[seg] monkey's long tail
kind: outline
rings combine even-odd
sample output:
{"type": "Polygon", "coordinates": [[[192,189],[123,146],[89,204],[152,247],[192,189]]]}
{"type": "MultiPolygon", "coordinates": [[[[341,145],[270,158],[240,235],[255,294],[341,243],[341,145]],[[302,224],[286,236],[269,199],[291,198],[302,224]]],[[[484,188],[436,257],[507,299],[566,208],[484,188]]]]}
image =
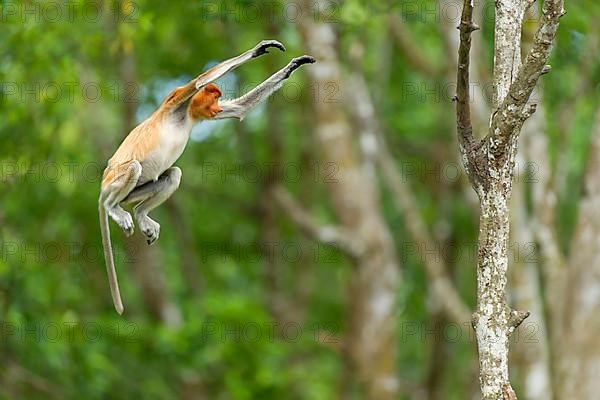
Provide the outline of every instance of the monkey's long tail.
{"type": "Polygon", "coordinates": [[[103,205],[99,204],[99,210],[100,224],[104,254],[105,258],[109,283],[113,302],[116,310],[119,315],[123,314],[124,307],[122,303],[115,266],[114,261],[110,236],[110,231],[109,226],[108,215],[103,205]]]}

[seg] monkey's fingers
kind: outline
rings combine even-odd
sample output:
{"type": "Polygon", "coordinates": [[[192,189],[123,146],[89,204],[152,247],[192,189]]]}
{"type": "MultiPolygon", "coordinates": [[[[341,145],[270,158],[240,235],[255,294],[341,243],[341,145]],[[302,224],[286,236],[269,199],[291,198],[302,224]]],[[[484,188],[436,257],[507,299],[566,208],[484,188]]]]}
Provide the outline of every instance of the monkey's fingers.
{"type": "Polygon", "coordinates": [[[292,59],[286,68],[286,78],[288,78],[291,74],[294,71],[301,66],[305,64],[312,64],[316,62],[316,59],[313,57],[308,55],[305,55],[292,59]]]}
{"type": "Polygon", "coordinates": [[[304,55],[299,57],[292,59],[291,63],[298,67],[301,65],[309,63],[311,64],[316,62],[316,60],[313,56],[305,55],[304,55]]]}
{"type": "Polygon", "coordinates": [[[285,53],[286,49],[283,44],[276,40],[263,40],[258,44],[256,45],[252,55],[252,59],[258,57],[267,53],[269,53],[268,48],[273,47],[277,48],[285,53]]]}

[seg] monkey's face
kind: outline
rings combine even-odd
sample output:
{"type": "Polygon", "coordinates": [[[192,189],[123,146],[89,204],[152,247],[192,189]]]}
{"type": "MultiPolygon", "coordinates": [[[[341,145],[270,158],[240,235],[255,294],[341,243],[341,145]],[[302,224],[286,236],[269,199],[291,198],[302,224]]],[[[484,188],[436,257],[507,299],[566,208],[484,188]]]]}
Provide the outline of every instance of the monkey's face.
{"type": "Polygon", "coordinates": [[[209,119],[214,117],[219,113],[223,111],[218,102],[222,94],[216,84],[211,83],[207,85],[193,97],[190,110],[191,117],[196,120],[201,119],[209,119]]]}

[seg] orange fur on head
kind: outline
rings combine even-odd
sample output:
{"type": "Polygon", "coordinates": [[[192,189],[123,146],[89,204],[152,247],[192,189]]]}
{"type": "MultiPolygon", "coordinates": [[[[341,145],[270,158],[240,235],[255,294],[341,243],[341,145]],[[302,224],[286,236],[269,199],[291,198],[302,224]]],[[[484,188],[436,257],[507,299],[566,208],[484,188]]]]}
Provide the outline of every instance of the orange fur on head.
{"type": "Polygon", "coordinates": [[[194,120],[206,118],[207,119],[212,118],[222,111],[222,110],[218,103],[218,99],[223,95],[216,84],[210,83],[197,93],[192,99],[190,107],[190,115],[194,120]]]}

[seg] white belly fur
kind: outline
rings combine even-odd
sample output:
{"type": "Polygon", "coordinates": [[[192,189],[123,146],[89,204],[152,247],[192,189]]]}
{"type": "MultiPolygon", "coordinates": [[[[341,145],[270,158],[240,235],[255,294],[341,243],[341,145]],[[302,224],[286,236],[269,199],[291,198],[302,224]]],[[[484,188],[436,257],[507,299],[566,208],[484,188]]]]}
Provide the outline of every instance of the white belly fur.
{"type": "Polygon", "coordinates": [[[183,152],[189,139],[192,127],[192,123],[187,118],[180,122],[175,122],[166,118],[160,131],[159,144],[155,150],[151,152],[148,156],[142,163],[142,173],[138,181],[138,185],[150,181],[156,181],[160,175],[174,164],[179,158],[183,152]]]}

